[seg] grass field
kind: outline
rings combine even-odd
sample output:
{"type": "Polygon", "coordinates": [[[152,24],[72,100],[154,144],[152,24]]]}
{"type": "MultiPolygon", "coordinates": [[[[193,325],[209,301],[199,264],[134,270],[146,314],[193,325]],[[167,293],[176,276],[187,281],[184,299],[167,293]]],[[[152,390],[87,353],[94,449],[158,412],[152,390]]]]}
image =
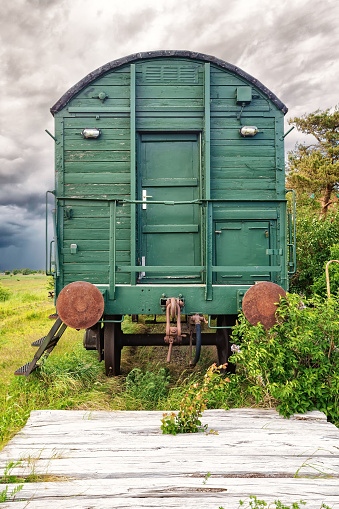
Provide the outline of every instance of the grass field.
{"type": "MultiPolygon", "coordinates": [[[[27,377],[13,375],[15,370],[32,359],[36,350],[30,346],[32,342],[46,335],[53,323],[47,316],[55,311],[54,303],[48,296],[48,277],[41,275],[0,276],[0,284],[3,289],[8,290],[7,300],[0,301],[0,450],[25,423],[31,410],[38,409],[142,410],[169,409],[177,408],[188,383],[201,378],[210,364],[216,360],[215,347],[204,347],[199,365],[193,370],[188,369],[187,347],[173,348],[173,361],[169,366],[166,362],[167,349],[160,347],[133,347],[124,348],[122,354],[122,375],[114,378],[105,378],[103,363],[97,362],[97,352],[87,351],[82,347],[83,331],[78,332],[68,328],[52,353],[42,367],[27,377]],[[127,373],[138,367],[142,372],[134,371],[131,376],[127,373]]],[[[132,327],[128,321],[126,327],[132,327]]]]}

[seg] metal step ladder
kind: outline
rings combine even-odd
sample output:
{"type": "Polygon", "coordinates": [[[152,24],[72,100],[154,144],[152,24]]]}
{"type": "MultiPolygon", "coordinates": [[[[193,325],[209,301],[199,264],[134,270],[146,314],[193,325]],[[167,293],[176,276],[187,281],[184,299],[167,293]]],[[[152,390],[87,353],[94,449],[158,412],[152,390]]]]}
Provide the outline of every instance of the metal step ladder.
{"type": "Polygon", "coordinates": [[[31,346],[39,347],[32,361],[28,363],[17,369],[14,373],[16,375],[24,375],[28,378],[29,374],[41,365],[37,364],[42,355],[45,360],[52,351],[58,342],[67,327],[67,325],[63,323],[61,319],[58,317],[48,334],[40,339],[33,342],[31,346]]]}

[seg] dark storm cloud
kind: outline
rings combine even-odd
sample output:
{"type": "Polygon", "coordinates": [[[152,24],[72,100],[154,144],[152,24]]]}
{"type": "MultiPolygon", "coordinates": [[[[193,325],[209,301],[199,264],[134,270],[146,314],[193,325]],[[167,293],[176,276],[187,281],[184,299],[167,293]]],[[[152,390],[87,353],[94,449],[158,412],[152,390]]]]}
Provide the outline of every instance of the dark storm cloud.
{"type": "Polygon", "coordinates": [[[14,246],[14,245],[18,246],[22,245],[23,241],[21,237],[22,232],[26,229],[25,225],[9,221],[8,220],[7,224],[0,225],[0,249],[5,247],[14,246]]]}
{"type": "Polygon", "coordinates": [[[0,200],[0,206],[16,206],[22,208],[23,211],[35,216],[40,216],[44,211],[45,194],[41,192],[31,193],[27,193],[23,188],[22,193],[11,194],[10,186],[6,187],[5,185],[5,191],[2,196],[0,200]]]}

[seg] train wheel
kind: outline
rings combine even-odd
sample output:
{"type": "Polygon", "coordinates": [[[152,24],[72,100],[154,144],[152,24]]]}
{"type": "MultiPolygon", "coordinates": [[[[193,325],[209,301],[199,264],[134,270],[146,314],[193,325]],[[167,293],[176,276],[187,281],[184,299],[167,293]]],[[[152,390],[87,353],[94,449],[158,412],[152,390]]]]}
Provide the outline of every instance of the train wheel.
{"type": "MultiPolygon", "coordinates": [[[[105,368],[106,376],[115,376],[120,374],[121,348],[121,324],[119,323],[106,322],[104,326],[104,354],[105,368]]],[[[120,319],[120,317],[111,316],[105,318],[108,320],[120,319]]]]}
{"type": "MultiPolygon", "coordinates": [[[[231,373],[235,373],[235,365],[228,362],[228,359],[232,353],[230,340],[231,334],[231,329],[226,328],[217,329],[216,336],[216,342],[218,357],[218,365],[228,363],[226,370],[227,372],[231,373]]],[[[217,318],[217,327],[233,326],[236,323],[237,315],[219,315],[217,318]]]]}

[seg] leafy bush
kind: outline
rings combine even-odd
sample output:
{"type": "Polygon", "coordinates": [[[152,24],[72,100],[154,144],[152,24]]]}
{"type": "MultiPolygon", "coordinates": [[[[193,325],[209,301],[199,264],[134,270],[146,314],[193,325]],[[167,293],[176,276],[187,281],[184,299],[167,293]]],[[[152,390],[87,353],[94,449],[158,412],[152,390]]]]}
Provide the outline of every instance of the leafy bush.
{"type": "Polygon", "coordinates": [[[287,300],[283,300],[277,312],[279,323],[269,330],[265,330],[261,324],[252,327],[242,315],[240,322],[233,330],[233,338],[241,343],[241,349],[231,357],[232,362],[236,362],[238,366],[237,373],[233,378],[230,389],[241,387],[259,403],[272,398],[278,403],[277,409],[283,416],[288,417],[294,413],[302,413],[315,409],[322,410],[334,424],[339,425],[339,352],[338,348],[339,328],[339,300],[333,299],[324,301],[317,297],[301,302],[300,296],[289,294],[287,300]]]}
{"type": "Polygon", "coordinates": [[[23,274],[21,275],[29,275],[35,272],[28,268],[24,268],[19,271],[23,274]]]}
{"type": "Polygon", "coordinates": [[[0,302],[2,302],[6,301],[10,298],[11,294],[11,291],[6,288],[0,283],[0,302]]]}

